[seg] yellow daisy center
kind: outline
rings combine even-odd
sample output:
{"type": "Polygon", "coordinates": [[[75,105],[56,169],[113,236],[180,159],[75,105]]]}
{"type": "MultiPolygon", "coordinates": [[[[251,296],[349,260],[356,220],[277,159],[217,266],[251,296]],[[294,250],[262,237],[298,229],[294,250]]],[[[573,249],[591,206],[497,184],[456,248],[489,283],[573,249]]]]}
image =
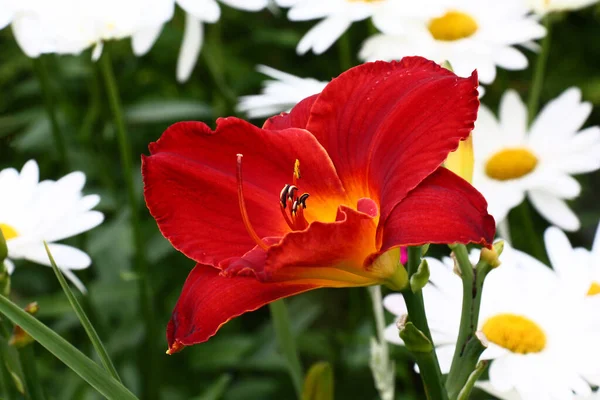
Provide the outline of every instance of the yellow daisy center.
{"type": "Polygon", "coordinates": [[[477,31],[478,27],[477,23],[473,17],[465,13],[457,11],[448,11],[447,13],[440,17],[432,19],[429,23],[428,28],[433,37],[437,40],[444,41],[454,41],[470,37],[477,31]]]}
{"type": "Polygon", "coordinates": [[[484,324],[482,330],[489,341],[509,350],[514,353],[522,354],[535,353],[541,352],[546,347],[546,335],[539,325],[533,321],[523,316],[507,313],[498,314],[488,319],[484,324]]]}
{"type": "Polygon", "coordinates": [[[19,234],[16,230],[16,229],[9,225],[8,224],[0,223],[0,229],[6,241],[7,240],[13,239],[19,236],[19,234]]]}
{"type": "Polygon", "coordinates": [[[600,283],[596,282],[592,282],[589,289],[587,293],[587,296],[594,296],[600,294],[600,283]]]}
{"type": "Polygon", "coordinates": [[[520,178],[532,172],[538,164],[538,159],[532,152],[524,148],[506,148],[496,153],[489,158],[485,166],[485,173],[491,178],[502,181],[520,178]]]}

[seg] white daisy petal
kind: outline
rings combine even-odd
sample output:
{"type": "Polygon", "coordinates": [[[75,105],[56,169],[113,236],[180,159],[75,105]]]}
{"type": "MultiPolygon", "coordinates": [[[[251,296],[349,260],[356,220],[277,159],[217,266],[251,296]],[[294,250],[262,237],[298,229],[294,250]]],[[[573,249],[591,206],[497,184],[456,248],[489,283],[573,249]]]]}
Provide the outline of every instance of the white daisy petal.
{"type": "MultiPolygon", "coordinates": [[[[83,269],[88,268],[91,264],[91,259],[86,253],[73,247],[61,244],[51,243],[47,245],[57,265],[62,269],[83,269]]],[[[40,264],[50,266],[50,262],[43,243],[38,243],[40,244],[28,246],[24,258],[30,261],[40,264]]]]}
{"type": "Polygon", "coordinates": [[[545,192],[535,190],[531,190],[528,194],[530,200],[537,211],[546,219],[557,226],[567,231],[577,231],[580,227],[580,221],[576,215],[568,206],[565,201],[545,192]]]}
{"type": "Polygon", "coordinates": [[[527,110],[525,105],[516,91],[512,90],[507,90],[502,97],[500,102],[499,115],[500,125],[502,130],[502,134],[505,135],[505,142],[516,145],[522,142],[527,130],[527,110]]]}
{"type": "Polygon", "coordinates": [[[215,0],[176,0],[176,2],[186,13],[190,14],[198,20],[210,23],[213,23],[219,20],[220,16],[220,8],[215,0]]]}
{"type": "Polygon", "coordinates": [[[315,54],[322,54],[348,29],[352,22],[343,17],[334,16],[327,18],[320,22],[308,31],[299,42],[296,50],[299,55],[303,55],[312,49],[315,54]]]}
{"type": "Polygon", "coordinates": [[[387,326],[384,332],[384,336],[385,340],[391,343],[398,345],[404,345],[404,343],[400,337],[399,338],[399,333],[398,328],[396,324],[392,324],[388,326],[387,326]]]}
{"type": "Polygon", "coordinates": [[[219,0],[223,3],[231,7],[243,10],[250,11],[258,11],[266,8],[269,3],[269,0],[219,0]]]}
{"type": "Polygon", "coordinates": [[[384,298],[383,302],[383,306],[390,312],[398,316],[408,313],[407,312],[406,304],[402,295],[398,293],[394,293],[389,295],[384,298]]]}
{"type": "Polygon", "coordinates": [[[176,74],[178,82],[184,82],[188,80],[197,62],[197,60],[201,50],[203,39],[203,25],[201,20],[197,19],[191,14],[186,14],[184,35],[177,63],[177,72],[176,74]]]}
{"type": "Polygon", "coordinates": [[[71,270],[67,269],[61,269],[61,271],[65,277],[71,281],[77,288],[82,294],[86,294],[87,290],[85,286],[81,281],[71,270]]]}
{"type": "Polygon", "coordinates": [[[145,55],[152,47],[158,38],[162,30],[163,26],[161,23],[160,25],[146,28],[141,30],[137,32],[132,35],[132,46],[134,54],[138,56],[145,55]]]}

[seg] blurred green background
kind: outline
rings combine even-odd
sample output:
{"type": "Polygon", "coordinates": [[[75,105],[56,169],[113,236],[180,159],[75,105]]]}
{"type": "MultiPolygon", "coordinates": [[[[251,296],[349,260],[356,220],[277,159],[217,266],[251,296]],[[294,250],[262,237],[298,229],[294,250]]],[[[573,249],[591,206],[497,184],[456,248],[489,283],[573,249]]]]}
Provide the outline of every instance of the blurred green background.
{"type": "MultiPolygon", "coordinates": [[[[90,50],[79,56],[44,56],[38,61],[49,72],[53,103],[58,113],[58,122],[68,142],[69,167],[59,162],[33,61],[20,52],[9,29],[0,30],[0,168],[20,167],[32,157],[39,162],[42,179],[57,179],[71,170],[83,170],[87,176],[86,193],[98,193],[103,198],[98,208],[106,214],[106,221],[99,227],[68,242],[88,251],[94,261],[92,268],[78,273],[90,291],[82,300],[87,312],[103,340],[126,385],[139,395],[147,384],[155,397],[165,399],[293,399],[295,393],[282,356],[278,353],[267,308],[248,314],[225,325],[213,339],[172,356],[165,355],[164,329],[185,279],[194,263],[175,251],[161,235],[144,206],[140,211],[153,294],[152,312],[156,322],[157,337],[150,349],[142,346],[145,333],[138,308],[136,276],[132,269],[133,243],[129,229],[123,173],[133,173],[142,202],[139,155],[146,153],[148,143],[157,139],[167,126],[179,120],[201,120],[213,126],[216,117],[233,115],[237,96],[258,93],[263,76],[255,71],[256,64],[264,64],[300,76],[328,80],[359,61],[355,58],[362,42],[373,29],[368,22],[357,23],[324,55],[297,56],[294,49],[299,39],[315,22],[290,23],[282,11],[250,14],[224,7],[220,23],[206,26],[206,39],[198,65],[188,83],[179,85],[175,79],[176,59],[183,32],[183,16],[181,12],[167,25],[155,46],[145,57],[134,57],[128,40],[109,43],[106,49],[110,52],[126,114],[127,131],[134,149],[135,170],[122,171],[115,135],[115,129],[98,66],[91,61],[90,50]],[[154,374],[147,372],[151,353],[155,355],[154,374]]],[[[370,301],[366,289],[334,289],[312,292],[290,299],[288,304],[304,367],[325,359],[334,365],[336,399],[377,399],[369,366],[369,337],[374,334],[370,301]]],[[[543,104],[574,84],[582,89],[584,99],[596,105],[587,125],[600,125],[600,28],[600,7],[560,16],[554,26],[547,78],[542,91],[543,104]]],[[[94,351],[50,269],[20,261],[13,276],[12,299],[22,305],[38,300],[40,307],[39,318],[91,357],[94,351]]],[[[49,399],[85,399],[100,398],[88,385],[45,350],[35,344],[40,379],[49,399]]],[[[579,177],[585,190],[572,206],[582,220],[583,230],[570,236],[575,244],[589,247],[599,218],[600,172],[579,177]]],[[[401,348],[393,346],[393,356],[397,361],[397,399],[424,399],[418,376],[414,373],[407,353],[401,348]]],[[[506,88],[515,88],[525,97],[529,91],[532,68],[518,72],[500,71],[495,83],[488,88],[482,101],[496,111],[499,98],[506,88]]],[[[519,240],[519,216],[510,216],[516,247],[528,250],[526,243],[519,240]]],[[[535,214],[533,220],[540,242],[546,223],[535,214]]],[[[531,62],[536,55],[527,51],[531,62]]]]}

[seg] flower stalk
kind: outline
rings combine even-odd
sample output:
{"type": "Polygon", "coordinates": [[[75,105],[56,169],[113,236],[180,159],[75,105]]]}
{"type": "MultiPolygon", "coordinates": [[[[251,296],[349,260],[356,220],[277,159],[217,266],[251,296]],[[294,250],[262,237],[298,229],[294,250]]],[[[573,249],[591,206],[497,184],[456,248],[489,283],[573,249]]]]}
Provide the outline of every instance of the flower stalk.
{"type": "Polygon", "coordinates": [[[278,344],[286,359],[288,368],[298,399],[302,399],[303,384],[304,380],[302,366],[297,351],[295,339],[292,333],[290,320],[288,310],[283,299],[269,304],[271,316],[274,326],[278,344]]]}
{"type": "Polygon", "coordinates": [[[534,72],[532,79],[532,83],[528,100],[528,120],[530,124],[533,121],[538,110],[540,98],[544,80],[547,63],[549,54],[551,38],[551,22],[550,15],[546,15],[543,19],[543,23],[546,30],[546,35],[543,39],[541,44],[542,48],[536,60],[534,72]]]}
{"type": "Polygon", "coordinates": [[[367,287],[372,301],[377,337],[372,339],[371,346],[371,357],[370,364],[376,387],[382,400],[393,400],[394,396],[395,366],[390,360],[388,343],[385,339],[385,322],[383,304],[382,300],[381,285],[367,287]]]}
{"type": "Polygon", "coordinates": [[[154,376],[156,369],[156,361],[155,352],[150,350],[155,342],[155,333],[151,289],[143,245],[143,238],[139,218],[138,197],[133,178],[132,148],[126,131],[122,107],[108,49],[106,47],[100,60],[100,67],[114,120],[129,206],[131,226],[134,240],[135,256],[135,268],[138,278],[140,309],[144,319],[146,336],[143,348],[141,364],[143,366],[146,385],[144,398],[156,398],[158,391],[156,387],[159,380],[154,376]]]}
{"type": "Polygon", "coordinates": [[[66,143],[65,139],[59,125],[54,105],[55,101],[53,98],[48,72],[44,60],[44,55],[33,59],[34,69],[39,81],[40,85],[45,109],[50,122],[52,134],[56,149],[58,153],[61,164],[61,168],[68,170],[70,165],[66,143]]]}
{"type": "MultiPolygon", "coordinates": [[[[443,379],[436,353],[434,349],[433,342],[427,319],[425,312],[422,290],[413,291],[410,287],[402,291],[407,308],[410,322],[431,344],[431,349],[427,352],[421,351],[412,353],[415,358],[421,374],[428,398],[434,400],[444,400],[449,399],[443,384],[443,379]]],[[[421,260],[421,247],[408,247],[408,274],[410,278],[417,273],[421,260]]]]}
{"type": "Polygon", "coordinates": [[[463,286],[462,309],[459,333],[450,371],[446,381],[446,388],[450,400],[457,400],[459,396],[477,365],[480,356],[486,348],[483,338],[476,332],[478,324],[482,293],[485,278],[490,271],[499,265],[498,257],[502,251],[504,242],[496,242],[493,250],[483,249],[481,258],[475,267],[471,264],[466,246],[459,244],[450,246],[452,250],[457,269],[460,274],[463,286]]]}

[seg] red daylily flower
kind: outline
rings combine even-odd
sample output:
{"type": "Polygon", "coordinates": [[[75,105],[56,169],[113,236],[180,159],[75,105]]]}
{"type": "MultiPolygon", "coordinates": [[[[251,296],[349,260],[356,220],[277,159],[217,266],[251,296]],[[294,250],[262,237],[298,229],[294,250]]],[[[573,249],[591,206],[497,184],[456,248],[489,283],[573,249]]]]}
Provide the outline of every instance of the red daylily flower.
{"type": "Polygon", "coordinates": [[[469,78],[461,78],[422,57],[410,57],[394,63],[379,62],[360,65],[332,80],[322,93],[303,100],[290,112],[269,119],[262,129],[234,117],[219,119],[215,132],[201,122],[181,122],[169,127],[158,141],[150,145],[151,155],[142,159],[146,202],[163,235],[179,250],[198,263],[186,281],[167,330],[169,353],[209,339],[226,321],[278,299],[321,287],[343,287],[385,284],[399,290],[406,285],[406,272],[399,262],[400,248],[428,243],[478,243],[489,247],[496,229],[484,198],[471,185],[440,165],[473,128],[478,106],[476,72],[469,78]]]}

